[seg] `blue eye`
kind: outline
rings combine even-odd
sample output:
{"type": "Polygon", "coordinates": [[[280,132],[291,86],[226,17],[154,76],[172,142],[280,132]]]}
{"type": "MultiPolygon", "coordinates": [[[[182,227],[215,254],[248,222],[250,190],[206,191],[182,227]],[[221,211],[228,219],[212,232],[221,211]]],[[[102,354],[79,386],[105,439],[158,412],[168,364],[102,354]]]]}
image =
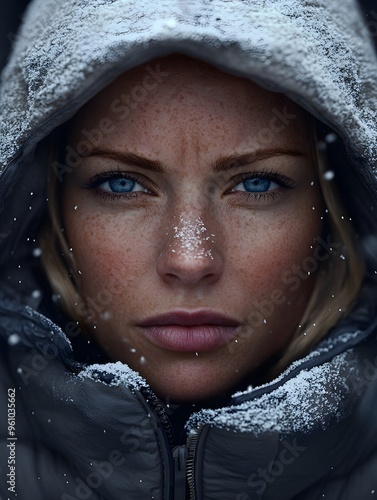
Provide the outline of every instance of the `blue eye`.
{"type": "Polygon", "coordinates": [[[147,192],[149,191],[140,184],[134,180],[123,177],[115,177],[97,186],[104,191],[113,193],[117,194],[121,194],[135,192],[147,192]]]}
{"type": "Polygon", "coordinates": [[[280,187],[277,183],[269,179],[261,177],[250,177],[252,178],[247,178],[238,184],[232,191],[243,191],[251,193],[264,193],[269,191],[274,190],[280,187]]]}

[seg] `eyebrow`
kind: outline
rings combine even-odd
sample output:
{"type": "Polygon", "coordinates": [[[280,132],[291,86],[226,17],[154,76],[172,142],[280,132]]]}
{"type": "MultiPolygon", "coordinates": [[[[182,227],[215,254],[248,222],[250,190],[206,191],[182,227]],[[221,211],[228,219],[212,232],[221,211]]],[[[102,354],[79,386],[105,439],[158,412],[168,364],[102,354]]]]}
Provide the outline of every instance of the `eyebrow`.
{"type": "Polygon", "coordinates": [[[94,156],[98,156],[114,160],[123,163],[136,166],[148,170],[162,173],[164,172],[164,168],[161,162],[153,160],[148,159],[140,155],[135,154],[126,152],[122,153],[114,151],[102,149],[95,149],[97,150],[92,150],[87,154],[81,156],[84,158],[94,156]]]}
{"type": "MultiPolygon", "coordinates": [[[[297,157],[306,155],[302,151],[282,148],[271,148],[263,150],[247,153],[240,155],[232,155],[219,158],[214,162],[213,166],[214,172],[223,172],[262,160],[285,155],[297,157]]],[[[159,161],[149,159],[137,154],[126,152],[122,153],[104,149],[96,149],[81,157],[101,156],[100,157],[111,159],[118,162],[139,167],[148,170],[160,173],[164,173],[164,165],[159,161]]]]}
{"type": "Polygon", "coordinates": [[[258,161],[275,157],[287,155],[297,157],[306,155],[301,151],[282,148],[272,148],[253,152],[240,155],[224,157],[220,158],[215,162],[214,167],[215,172],[223,172],[235,168],[254,163],[258,161]]]}

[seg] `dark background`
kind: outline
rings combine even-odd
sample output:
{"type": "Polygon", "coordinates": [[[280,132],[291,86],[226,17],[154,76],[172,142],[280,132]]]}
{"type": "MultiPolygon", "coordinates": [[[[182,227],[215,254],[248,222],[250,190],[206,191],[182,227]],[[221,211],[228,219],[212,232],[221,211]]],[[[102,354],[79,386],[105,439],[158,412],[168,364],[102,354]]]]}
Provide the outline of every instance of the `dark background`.
{"type": "MultiPolygon", "coordinates": [[[[0,0],[0,69],[5,63],[11,47],[12,37],[14,35],[21,20],[23,11],[28,3],[28,0],[0,0]]],[[[377,47],[377,0],[360,0],[362,8],[365,14],[366,24],[371,26],[374,40],[377,47]]],[[[342,0],[337,1],[342,2],[342,0]]]]}

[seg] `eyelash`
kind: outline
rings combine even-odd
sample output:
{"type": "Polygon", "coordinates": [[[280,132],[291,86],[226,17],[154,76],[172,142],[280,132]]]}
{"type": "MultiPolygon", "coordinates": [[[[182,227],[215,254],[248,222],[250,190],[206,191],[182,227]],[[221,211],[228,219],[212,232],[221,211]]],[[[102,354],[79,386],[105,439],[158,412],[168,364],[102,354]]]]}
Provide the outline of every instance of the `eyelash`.
{"type": "MultiPolygon", "coordinates": [[[[266,179],[277,184],[284,189],[291,189],[295,187],[296,183],[291,179],[275,171],[271,170],[263,170],[255,172],[241,174],[232,178],[232,183],[234,187],[232,189],[240,183],[248,179],[258,178],[259,179],[266,179]]],[[[281,193],[275,190],[274,191],[260,192],[242,192],[242,194],[248,200],[252,199],[255,200],[266,200],[268,197],[272,200],[276,199],[281,193]]],[[[241,194],[241,192],[237,193],[241,194]]]]}
{"type": "MultiPolygon", "coordinates": [[[[103,172],[98,174],[81,185],[81,189],[94,190],[95,194],[106,200],[115,201],[122,198],[131,199],[137,199],[142,194],[148,194],[141,192],[133,192],[120,194],[103,191],[97,188],[102,184],[116,178],[124,178],[138,183],[146,189],[152,192],[150,195],[154,196],[153,191],[153,184],[144,177],[135,173],[126,173],[119,171],[115,171],[103,172]]],[[[277,184],[284,189],[291,189],[295,187],[295,182],[291,179],[272,170],[262,170],[262,171],[240,174],[231,179],[232,189],[245,180],[255,178],[262,179],[266,179],[277,184]]],[[[264,200],[267,198],[274,199],[281,194],[277,190],[262,192],[246,192],[228,190],[226,194],[238,194],[249,200],[264,200]]]]}
{"type": "Polygon", "coordinates": [[[124,178],[136,182],[150,191],[153,189],[152,184],[143,176],[133,173],[126,173],[119,171],[111,171],[107,172],[103,172],[98,174],[81,185],[80,187],[89,190],[94,190],[94,194],[106,200],[114,201],[121,198],[132,199],[137,199],[141,192],[137,192],[123,193],[119,194],[100,190],[98,187],[102,184],[116,178],[124,178]]]}

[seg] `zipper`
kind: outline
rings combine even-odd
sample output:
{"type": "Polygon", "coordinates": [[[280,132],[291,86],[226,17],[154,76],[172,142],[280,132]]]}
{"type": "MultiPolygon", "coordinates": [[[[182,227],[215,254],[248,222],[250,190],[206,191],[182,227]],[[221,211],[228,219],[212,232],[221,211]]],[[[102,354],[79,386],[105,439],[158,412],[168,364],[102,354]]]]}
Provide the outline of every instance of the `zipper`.
{"type": "Polygon", "coordinates": [[[163,406],[157,397],[152,390],[148,387],[143,387],[139,390],[145,399],[145,400],[153,409],[166,434],[170,450],[173,450],[175,446],[174,432],[168,416],[163,406]]]}
{"type": "Polygon", "coordinates": [[[172,450],[174,462],[174,500],[196,500],[195,483],[195,455],[198,441],[204,425],[202,423],[198,428],[191,430],[187,439],[186,445],[176,446],[172,450]]]}
{"type": "Polygon", "coordinates": [[[148,387],[143,387],[140,391],[143,395],[147,403],[151,405],[155,413],[165,432],[173,461],[174,485],[173,491],[174,495],[174,500],[196,500],[195,485],[195,458],[197,445],[202,431],[205,425],[200,423],[197,428],[190,431],[185,445],[175,445],[174,432],[171,423],[165,409],[153,391],[148,387]]]}
{"type": "Polygon", "coordinates": [[[191,429],[186,444],[187,451],[187,455],[186,472],[188,487],[189,496],[189,500],[196,500],[195,485],[195,458],[197,445],[202,431],[204,427],[204,424],[200,424],[196,429],[191,429]]]}

